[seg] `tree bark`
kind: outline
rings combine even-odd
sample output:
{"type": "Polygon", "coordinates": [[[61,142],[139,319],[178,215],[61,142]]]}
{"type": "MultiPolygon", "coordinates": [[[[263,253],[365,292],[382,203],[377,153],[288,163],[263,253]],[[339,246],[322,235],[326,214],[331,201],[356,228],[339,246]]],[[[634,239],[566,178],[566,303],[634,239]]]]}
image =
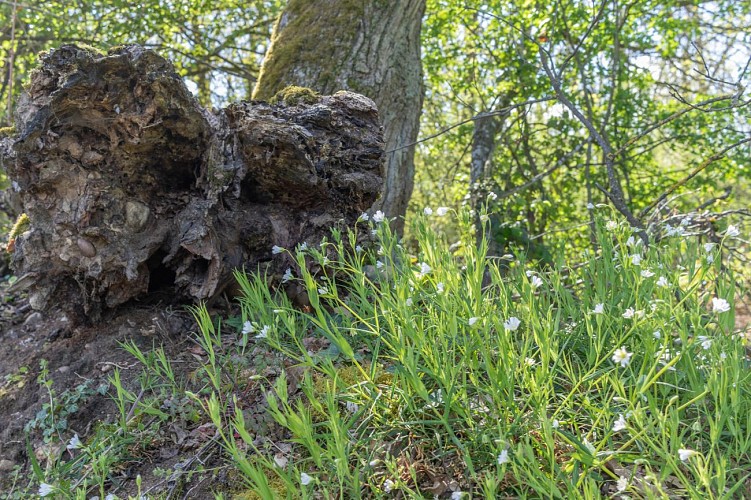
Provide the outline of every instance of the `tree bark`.
{"type": "Polygon", "coordinates": [[[213,114],[200,106],[184,85],[171,64],[153,52],[137,46],[118,48],[103,56],[71,45],[45,54],[17,108],[17,136],[0,143],[0,162],[7,168],[15,193],[30,221],[30,229],[16,238],[12,262],[23,286],[30,288],[31,306],[41,310],[55,304],[79,305],[85,315],[95,319],[100,311],[156,291],[175,298],[207,299],[220,290],[235,268],[259,269],[273,277],[294,266],[294,259],[286,253],[272,254],[273,245],[292,249],[299,242],[317,243],[330,232],[331,225],[352,226],[360,213],[374,202],[382,186],[383,139],[374,102],[363,96],[345,91],[309,102],[270,104],[262,102],[236,103],[213,114]]]}
{"type": "Polygon", "coordinates": [[[384,192],[371,210],[381,209],[390,217],[398,217],[395,224],[397,230],[402,231],[404,216],[413,187],[414,169],[414,143],[417,137],[424,90],[422,79],[420,48],[420,30],[426,0],[403,0],[399,2],[385,2],[381,0],[290,0],[275,26],[271,45],[264,61],[254,94],[254,99],[268,99],[289,85],[308,87],[327,95],[342,89],[354,91],[372,98],[378,107],[383,124],[387,153],[384,192]]]}

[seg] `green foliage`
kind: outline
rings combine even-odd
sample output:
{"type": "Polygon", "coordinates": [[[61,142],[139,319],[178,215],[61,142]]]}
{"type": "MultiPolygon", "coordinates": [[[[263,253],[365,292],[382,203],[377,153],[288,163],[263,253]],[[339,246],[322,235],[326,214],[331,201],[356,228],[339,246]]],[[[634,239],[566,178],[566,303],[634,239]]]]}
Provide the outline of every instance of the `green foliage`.
{"type": "Polygon", "coordinates": [[[434,495],[434,477],[441,477],[447,489],[492,498],[507,496],[596,497],[602,492],[636,493],[649,489],[656,495],[719,496],[741,489],[748,476],[744,465],[751,457],[751,379],[743,340],[733,332],[733,278],[722,271],[718,258],[725,246],[704,247],[680,236],[645,250],[626,226],[598,217],[598,253],[585,255],[583,266],[536,273],[519,261],[510,262],[508,272],[486,257],[487,240],[475,247],[471,216],[463,211],[455,221],[466,239],[462,257],[451,255],[446,237],[431,230],[422,216],[413,223],[418,253],[409,255],[384,223],[377,226],[379,253],[356,251],[356,238],[337,235],[321,248],[295,252],[300,282],[310,296],[311,312],[296,311],[283,297],[273,295],[261,276],[241,277],[243,320],[264,330],[249,342],[268,345],[307,370],[299,384],[302,394],[293,395],[284,372],[269,388],[267,398],[271,415],[290,435],[295,447],[289,465],[280,469],[273,456],[257,448],[236,405],[225,391],[214,391],[203,407],[219,430],[231,463],[238,468],[258,496],[265,498],[295,491],[293,498],[379,496],[396,489],[408,496],[434,495]],[[310,336],[325,338],[337,350],[336,358],[309,351],[310,336]],[[316,277],[306,272],[305,262],[319,262],[324,272],[316,277]],[[340,259],[323,262],[330,246],[340,259]]]}
{"type": "Polygon", "coordinates": [[[0,3],[0,19],[4,20],[0,42],[0,59],[6,69],[12,66],[11,81],[0,85],[0,125],[11,123],[11,115],[7,105],[10,91],[15,99],[36,63],[36,54],[50,48],[72,43],[102,54],[119,45],[136,43],[158,50],[174,62],[180,74],[188,81],[203,103],[208,104],[249,97],[258,75],[261,59],[268,43],[272,26],[283,4],[282,0],[255,0],[251,1],[223,0],[208,2],[196,0],[180,0],[168,3],[151,0],[139,4],[135,10],[131,2],[90,0],[74,3],[55,0],[44,3],[43,9],[18,2],[15,14],[13,1],[0,3]]]}
{"type": "MultiPolygon", "coordinates": [[[[518,2],[502,4],[429,0],[423,30],[423,59],[428,86],[420,134],[428,137],[477,114],[548,97],[554,100],[527,104],[496,117],[501,124],[484,180],[478,185],[470,186],[468,166],[473,145],[474,125],[470,121],[418,147],[416,189],[410,213],[419,213],[426,204],[456,206],[469,200],[467,192],[497,193],[496,207],[501,214],[493,229],[501,249],[527,248],[529,238],[552,249],[562,244],[558,236],[547,236],[548,231],[564,229],[568,246],[581,247],[589,243],[587,203],[609,202],[596,186],[607,186],[609,181],[600,148],[579,118],[555,100],[552,84],[541,65],[541,51],[547,51],[569,100],[617,152],[614,172],[622,184],[631,210],[637,212],[715,153],[747,137],[748,107],[741,92],[751,76],[744,68],[751,54],[747,49],[738,50],[740,39],[749,48],[750,34],[734,23],[717,22],[719,13],[731,12],[740,19],[750,19],[751,9],[736,2],[697,3],[643,1],[627,4],[562,1],[545,4],[518,2]],[[722,98],[713,104],[689,107],[711,98],[722,98]],[[674,112],[689,111],[671,119],[674,112]]],[[[692,194],[671,199],[671,207],[683,212],[695,209],[701,202],[719,194],[727,186],[736,187],[736,196],[729,206],[745,207],[750,173],[748,147],[735,147],[712,163],[683,187],[692,194]]]]}
{"type": "MultiPolygon", "coordinates": [[[[33,419],[25,424],[24,431],[29,432],[37,429],[41,431],[45,442],[48,443],[68,429],[68,418],[77,412],[81,403],[96,393],[91,387],[91,381],[86,381],[72,389],[68,389],[58,395],[53,386],[53,381],[49,378],[48,363],[44,358],[40,363],[40,374],[37,379],[38,384],[46,389],[49,401],[44,403],[33,419]]],[[[101,392],[107,390],[106,386],[96,389],[101,392]]]]}

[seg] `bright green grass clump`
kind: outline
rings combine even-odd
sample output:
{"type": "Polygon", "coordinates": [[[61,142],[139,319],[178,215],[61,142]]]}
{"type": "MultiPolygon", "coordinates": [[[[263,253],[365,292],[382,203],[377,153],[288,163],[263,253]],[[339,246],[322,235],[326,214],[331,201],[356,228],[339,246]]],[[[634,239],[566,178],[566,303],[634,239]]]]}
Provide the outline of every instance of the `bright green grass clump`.
{"type": "Polygon", "coordinates": [[[641,498],[688,497],[724,498],[743,497],[751,460],[751,375],[742,338],[733,331],[733,277],[719,268],[724,245],[710,246],[675,235],[646,249],[627,227],[600,220],[597,253],[583,256],[583,266],[533,271],[522,262],[487,257],[485,243],[476,249],[470,214],[457,214],[466,234],[461,256],[449,251],[449,243],[420,219],[413,223],[417,244],[411,254],[399,244],[386,223],[360,220],[358,231],[377,230],[377,242],[372,252],[357,247],[355,234],[334,233],[331,243],[293,252],[299,266],[291,272],[306,288],[312,304],[308,313],[297,310],[271,292],[262,277],[238,275],[244,294],[242,305],[246,342],[262,342],[309,370],[301,382],[302,396],[291,397],[284,372],[267,395],[271,413],[295,445],[290,461],[282,467],[254,447],[241,414],[226,420],[217,396],[206,407],[222,433],[226,449],[254,492],[272,498],[281,481],[294,498],[353,498],[392,495],[399,490],[408,497],[499,498],[507,496],[558,498],[596,498],[621,493],[641,498]],[[309,352],[302,339],[323,336],[332,344],[325,352],[309,352]],[[312,277],[305,269],[316,260],[325,270],[323,277],[312,277]]]}

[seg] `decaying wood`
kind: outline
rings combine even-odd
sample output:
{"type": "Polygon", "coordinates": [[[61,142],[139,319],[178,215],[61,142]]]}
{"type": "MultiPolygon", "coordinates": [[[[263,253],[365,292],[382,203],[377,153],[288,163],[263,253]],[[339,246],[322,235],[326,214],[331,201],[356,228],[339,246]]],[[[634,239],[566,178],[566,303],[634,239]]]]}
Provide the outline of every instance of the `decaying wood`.
{"type": "Polygon", "coordinates": [[[291,263],[287,254],[272,255],[272,246],[292,247],[299,242],[316,243],[336,224],[349,225],[376,200],[382,185],[383,141],[375,105],[370,99],[346,91],[319,98],[316,103],[278,104],[241,101],[215,113],[200,107],[167,60],[139,46],[124,46],[102,55],[70,45],[41,56],[41,63],[17,109],[17,132],[11,147],[0,148],[15,194],[30,220],[30,229],[16,239],[13,260],[16,274],[25,278],[33,308],[42,309],[61,303],[80,304],[87,315],[94,317],[105,307],[111,308],[158,290],[181,298],[208,299],[235,268],[262,269],[270,274],[281,274],[291,263]]]}

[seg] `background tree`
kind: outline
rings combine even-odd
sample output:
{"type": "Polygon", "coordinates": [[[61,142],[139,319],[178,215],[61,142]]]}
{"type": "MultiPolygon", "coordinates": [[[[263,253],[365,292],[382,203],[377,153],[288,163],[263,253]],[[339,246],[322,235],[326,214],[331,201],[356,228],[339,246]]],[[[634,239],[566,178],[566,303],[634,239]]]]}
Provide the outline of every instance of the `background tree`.
{"type": "MultiPolygon", "coordinates": [[[[253,95],[254,99],[270,99],[278,91],[289,85],[309,87],[323,94],[330,94],[343,89],[359,92],[373,99],[377,105],[385,130],[387,161],[384,194],[373,208],[382,210],[390,217],[404,216],[412,192],[414,172],[413,156],[423,98],[420,37],[421,22],[425,6],[425,0],[405,0],[397,3],[372,0],[357,2],[343,2],[336,0],[291,0],[277,22],[269,51],[266,56],[258,83],[253,95]]],[[[397,217],[396,227],[401,229],[403,221],[397,217]]]]}
{"type": "Polygon", "coordinates": [[[85,44],[102,51],[118,45],[136,43],[155,49],[175,63],[180,75],[184,77],[203,104],[221,105],[228,101],[249,97],[258,75],[261,60],[266,49],[273,24],[284,2],[280,0],[222,0],[207,2],[200,0],[178,0],[173,2],[143,1],[135,9],[132,2],[91,0],[74,2],[48,0],[36,2],[0,2],[0,63],[2,67],[0,78],[0,127],[12,124],[11,108],[30,72],[36,65],[39,52],[68,43],[85,44]]]}
{"type": "Polygon", "coordinates": [[[420,145],[418,153],[418,194],[412,207],[416,212],[426,204],[454,204],[482,198],[474,193],[496,192],[495,209],[502,215],[492,231],[503,248],[507,243],[537,252],[538,247],[588,243],[589,203],[611,203],[612,182],[622,185],[624,206],[647,225],[655,211],[642,212],[684,179],[681,189],[672,193],[670,207],[683,211],[695,209],[704,202],[724,195],[726,186],[734,187],[738,206],[747,195],[749,150],[748,107],[743,91],[749,79],[749,8],[734,2],[599,2],[591,4],[561,0],[548,5],[509,3],[493,8],[482,2],[429,1],[423,39],[428,89],[421,128],[425,137],[442,134],[420,145]],[[492,115],[499,128],[492,134],[479,133],[492,115]],[[615,152],[611,160],[589,128],[615,152]],[[550,75],[542,65],[543,56],[548,58],[550,75]],[[696,194],[674,198],[689,189],[696,194]],[[564,95],[571,108],[556,99],[564,95]],[[467,184],[476,185],[470,193],[467,184]],[[568,238],[558,237],[563,230],[568,238]]]}

